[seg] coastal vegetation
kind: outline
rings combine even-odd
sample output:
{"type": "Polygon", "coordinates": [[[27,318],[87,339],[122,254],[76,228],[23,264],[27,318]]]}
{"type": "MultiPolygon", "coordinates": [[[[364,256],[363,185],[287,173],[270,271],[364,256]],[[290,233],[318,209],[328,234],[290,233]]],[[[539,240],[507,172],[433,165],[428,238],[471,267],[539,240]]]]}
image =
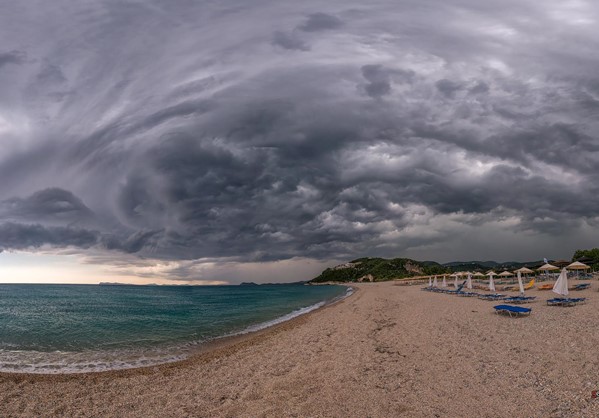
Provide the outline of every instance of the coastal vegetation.
{"type": "MultiPolygon", "coordinates": [[[[447,274],[460,271],[484,272],[491,269],[497,271],[517,269],[523,267],[535,269],[544,264],[543,260],[527,262],[506,262],[500,263],[493,261],[459,261],[442,264],[432,261],[419,261],[407,258],[397,258],[389,259],[374,257],[364,257],[325,270],[318,276],[309,282],[313,283],[334,282],[382,281],[426,275],[436,275],[447,274]]],[[[599,268],[599,247],[586,250],[577,250],[572,257],[572,261],[582,261],[591,266],[594,270],[599,268]]]]}
{"type": "Polygon", "coordinates": [[[339,282],[374,281],[383,281],[422,275],[441,274],[450,272],[447,268],[438,263],[428,261],[422,262],[406,258],[396,258],[392,259],[376,258],[367,257],[354,260],[348,263],[343,264],[327,269],[311,281],[313,283],[319,283],[332,281],[339,282]]]}

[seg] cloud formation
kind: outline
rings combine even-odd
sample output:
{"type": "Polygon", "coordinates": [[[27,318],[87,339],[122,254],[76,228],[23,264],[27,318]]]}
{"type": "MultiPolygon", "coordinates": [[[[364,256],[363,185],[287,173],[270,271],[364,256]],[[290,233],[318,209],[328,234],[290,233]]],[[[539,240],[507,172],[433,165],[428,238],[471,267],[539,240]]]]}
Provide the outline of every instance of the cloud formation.
{"type": "Polygon", "coordinates": [[[340,260],[366,255],[417,255],[421,258],[539,258],[534,242],[553,256],[568,256],[573,247],[590,243],[588,236],[599,231],[599,143],[598,132],[599,91],[596,23],[599,9],[593,2],[440,2],[293,2],[218,3],[156,0],[77,4],[59,0],[52,5],[17,2],[3,7],[0,25],[0,249],[75,248],[87,254],[104,251],[134,253],[138,257],[185,263],[185,270],[205,259],[250,263],[293,259],[340,260]],[[513,246],[505,231],[527,238],[530,249],[513,246]],[[581,240],[551,240],[577,232],[581,240]],[[473,228],[494,237],[478,237],[473,228]]]}

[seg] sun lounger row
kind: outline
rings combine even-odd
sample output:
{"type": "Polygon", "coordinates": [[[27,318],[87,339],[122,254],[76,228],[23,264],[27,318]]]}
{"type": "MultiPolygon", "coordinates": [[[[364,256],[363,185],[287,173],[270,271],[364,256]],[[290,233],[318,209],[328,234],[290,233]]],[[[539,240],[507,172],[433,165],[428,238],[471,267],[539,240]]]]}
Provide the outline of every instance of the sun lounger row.
{"type": "Polygon", "coordinates": [[[535,296],[513,296],[507,297],[501,294],[482,294],[475,292],[463,291],[461,285],[458,289],[454,290],[449,290],[445,288],[426,287],[421,290],[425,290],[440,293],[454,294],[458,296],[465,297],[478,297],[478,299],[495,301],[502,300],[506,302],[518,304],[534,302],[533,301],[537,300],[535,296]]]}

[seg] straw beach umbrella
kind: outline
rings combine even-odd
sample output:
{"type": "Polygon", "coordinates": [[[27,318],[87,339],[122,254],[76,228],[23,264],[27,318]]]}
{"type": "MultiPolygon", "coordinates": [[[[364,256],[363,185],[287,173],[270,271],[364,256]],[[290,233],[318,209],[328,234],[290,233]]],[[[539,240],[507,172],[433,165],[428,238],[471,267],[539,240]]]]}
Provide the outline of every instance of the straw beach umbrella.
{"type": "Polygon", "coordinates": [[[550,271],[559,270],[559,267],[557,267],[551,264],[547,263],[537,269],[539,271],[550,271]]]}
{"type": "Polygon", "coordinates": [[[554,285],[552,290],[553,292],[563,296],[567,296],[569,292],[568,289],[568,285],[567,272],[566,268],[563,268],[560,275],[558,279],[554,285]]]}
{"type": "Polygon", "coordinates": [[[566,266],[566,269],[571,270],[576,270],[577,272],[577,276],[579,276],[581,270],[586,270],[591,268],[587,265],[578,261],[576,261],[566,266]]]}
{"type": "Polygon", "coordinates": [[[479,272],[475,272],[474,274],[473,272],[473,277],[484,277],[484,274],[483,274],[479,272]]]}
{"type": "Polygon", "coordinates": [[[548,277],[549,277],[549,271],[561,270],[558,267],[548,263],[545,263],[545,264],[537,269],[537,271],[544,271],[545,276],[548,277]]]}
{"type": "Polygon", "coordinates": [[[508,271],[504,271],[500,273],[499,272],[498,277],[505,278],[513,276],[513,273],[512,273],[508,271]]]}
{"type": "Polygon", "coordinates": [[[517,273],[526,274],[528,274],[534,273],[534,271],[525,267],[523,267],[514,271],[517,273]]]}
{"type": "Polygon", "coordinates": [[[576,261],[566,266],[566,269],[571,270],[585,270],[590,268],[589,266],[585,264],[578,261],[576,261]]]}

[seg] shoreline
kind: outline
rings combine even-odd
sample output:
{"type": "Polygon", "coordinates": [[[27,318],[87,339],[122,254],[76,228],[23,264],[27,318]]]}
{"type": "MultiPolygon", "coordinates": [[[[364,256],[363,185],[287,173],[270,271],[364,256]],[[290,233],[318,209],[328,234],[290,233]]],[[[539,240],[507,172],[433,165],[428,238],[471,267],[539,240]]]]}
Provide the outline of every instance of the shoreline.
{"type": "MultiPolygon", "coordinates": [[[[9,379],[13,377],[15,381],[30,380],[57,380],[64,381],[71,378],[104,376],[118,378],[118,377],[133,376],[138,374],[145,375],[149,373],[161,372],[188,366],[193,363],[200,363],[224,355],[230,354],[236,350],[252,343],[253,339],[267,338],[269,333],[276,333],[292,329],[304,322],[312,315],[338,304],[355,295],[358,290],[355,286],[339,283],[335,285],[347,287],[346,293],[327,301],[319,302],[325,304],[321,306],[285,320],[253,330],[247,331],[243,330],[234,334],[221,336],[197,345],[186,358],[162,363],[126,368],[93,371],[73,372],[40,373],[26,372],[14,372],[0,371],[0,379],[9,379]]],[[[254,326],[272,322],[291,314],[290,313],[254,326]]]]}

